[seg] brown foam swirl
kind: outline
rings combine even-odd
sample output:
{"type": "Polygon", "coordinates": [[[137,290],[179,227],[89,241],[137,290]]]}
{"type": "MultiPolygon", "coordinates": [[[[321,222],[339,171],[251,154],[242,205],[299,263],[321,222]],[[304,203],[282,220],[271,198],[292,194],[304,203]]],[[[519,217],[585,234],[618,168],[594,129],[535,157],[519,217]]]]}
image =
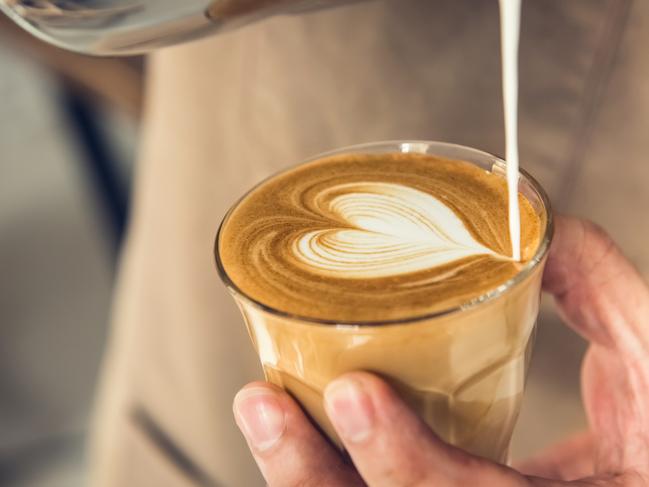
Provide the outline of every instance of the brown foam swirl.
{"type": "MultiPolygon", "coordinates": [[[[511,261],[507,214],[507,191],[504,179],[465,162],[447,160],[425,155],[393,153],[372,155],[360,154],[335,156],[303,165],[266,181],[243,199],[224,224],[219,241],[219,252],[224,269],[236,286],[255,300],[273,308],[296,315],[322,319],[347,321],[396,319],[420,315],[458,305],[497,287],[515,275],[521,264],[511,261]]],[[[538,246],[543,222],[530,203],[520,194],[522,228],[522,263],[530,259],[538,246]]]]}

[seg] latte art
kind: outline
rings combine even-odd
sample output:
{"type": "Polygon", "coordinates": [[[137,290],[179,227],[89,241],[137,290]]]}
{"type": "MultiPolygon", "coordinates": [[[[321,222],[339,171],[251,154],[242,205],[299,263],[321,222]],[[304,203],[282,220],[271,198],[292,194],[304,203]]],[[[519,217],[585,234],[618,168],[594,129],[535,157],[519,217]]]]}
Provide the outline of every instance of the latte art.
{"type": "Polygon", "coordinates": [[[423,271],[448,264],[459,259],[479,255],[499,255],[475,240],[455,213],[437,198],[418,190],[399,184],[376,182],[361,182],[337,185],[325,191],[321,199],[327,200],[327,191],[340,193],[329,202],[329,211],[339,216],[342,224],[350,225],[354,228],[340,228],[311,231],[296,240],[293,249],[297,258],[313,269],[316,273],[348,279],[385,277],[423,271]]]}
{"type": "Polygon", "coordinates": [[[536,251],[545,222],[525,197],[519,195],[522,228],[521,262],[512,260],[507,213],[507,189],[505,179],[468,163],[412,153],[352,154],[334,156],[302,165],[267,180],[246,196],[223,223],[218,242],[221,265],[236,287],[251,298],[269,307],[298,316],[343,321],[386,320],[417,316],[459,305],[496,288],[515,275],[536,251]]]}

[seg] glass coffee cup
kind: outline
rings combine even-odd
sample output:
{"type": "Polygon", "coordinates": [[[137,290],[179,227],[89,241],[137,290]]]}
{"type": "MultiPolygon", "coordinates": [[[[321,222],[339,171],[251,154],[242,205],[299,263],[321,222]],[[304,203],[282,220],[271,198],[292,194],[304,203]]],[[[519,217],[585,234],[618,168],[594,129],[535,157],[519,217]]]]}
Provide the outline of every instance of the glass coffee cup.
{"type": "MultiPolygon", "coordinates": [[[[421,316],[414,315],[399,320],[344,322],[296,316],[266,306],[243,293],[229,277],[221,259],[219,251],[222,230],[237,205],[225,216],[216,240],[216,259],[219,273],[241,311],[268,381],[287,390],[336,445],[342,445],[324,411],[323,392],[327,384],[345,372],[363,370],[375,373],[386,379],[415,412],[444,440],[471,453],[499,462],[507,462],[510,441],[521,404],[539,308],[542,274],[553,232],[552,217],[548,198],[541,186],[529,175],[522,170],[518,188],[542,218],[541,241],[534,255],[514,277],[482,295],[453,308],[421,316]]],[[[306,162],[334,155],[354,153],[374,154],[399,152],[428,154],[468,162],[504,178],[506,163],[492,155],[463,146],[436,142],[398,141],[359,145],[320,155],[306,162]]]]}

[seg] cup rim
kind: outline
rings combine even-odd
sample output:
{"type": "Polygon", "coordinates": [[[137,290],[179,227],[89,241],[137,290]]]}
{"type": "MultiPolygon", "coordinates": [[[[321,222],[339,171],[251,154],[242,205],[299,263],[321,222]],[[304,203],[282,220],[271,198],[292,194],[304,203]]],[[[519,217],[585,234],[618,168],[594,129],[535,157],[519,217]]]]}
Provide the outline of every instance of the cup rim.
{"type": "MultiPolygon", "coordinates": [[[[230,293],[257,309],[276,316],[311,325],[321,325],[359,328],[392,325],[404,325],[417,323],[468,311],[481,305],[495,300],[525,280],[544,260],[548,253],[554,233],[554,219],[549,197],[539,182],[524,169],[519,168],[519,178],[524,179],[537,194],[546,212],[546,224],[545,231],[535,254],[513,277],[492,289],[459,305],[428,313],[402,318],[386,320],[339,320],[323,319],[299,315],[284,311],[265,304],[249,296],[235,284],[226,271],[220,256],[219,243],[223,228],[233,212],[246,197],[268,181],[295,168],[314,161],[331,156],[364,151],[394,146],[396,152],[409,152],[428,153],[410,149],[424,146],[428,149],[438,147],[472,152],[483,157],[492,159],[494,165],[506,166],[504,160],[488,152],[458,144],[435,141],[397,139],[384,141],[370,142],[348,146],[320,153],[272,174],[255,185],[243,194],[229,209],[221,221],[215,239],[214,252],[218,274],[230,293]]],[[[465,162],[476,164],[470,160],[465,162]]],[[[434,156],[434,150],[430,154],[434,156]]]]}

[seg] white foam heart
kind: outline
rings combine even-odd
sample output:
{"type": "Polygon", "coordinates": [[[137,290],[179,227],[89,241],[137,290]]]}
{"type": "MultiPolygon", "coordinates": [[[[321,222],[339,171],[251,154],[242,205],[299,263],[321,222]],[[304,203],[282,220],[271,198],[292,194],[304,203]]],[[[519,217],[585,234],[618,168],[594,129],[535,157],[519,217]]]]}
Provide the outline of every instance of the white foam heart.
{"type": "Polygon", "coordinates": [[[419,190],[399,184],[375,182],[361,182],[340,185],[327,189],[338,194],[329,201],[329,210],[353,228],[335,228],[308,232],[294,240],[293,249],[299,260],[315,271],[325,275],[344,278],[378,278],[420,271],[447,264],[466,257],[486,254],[505,258],[476,241],[456,214],[440,200],[419,190]]]}

